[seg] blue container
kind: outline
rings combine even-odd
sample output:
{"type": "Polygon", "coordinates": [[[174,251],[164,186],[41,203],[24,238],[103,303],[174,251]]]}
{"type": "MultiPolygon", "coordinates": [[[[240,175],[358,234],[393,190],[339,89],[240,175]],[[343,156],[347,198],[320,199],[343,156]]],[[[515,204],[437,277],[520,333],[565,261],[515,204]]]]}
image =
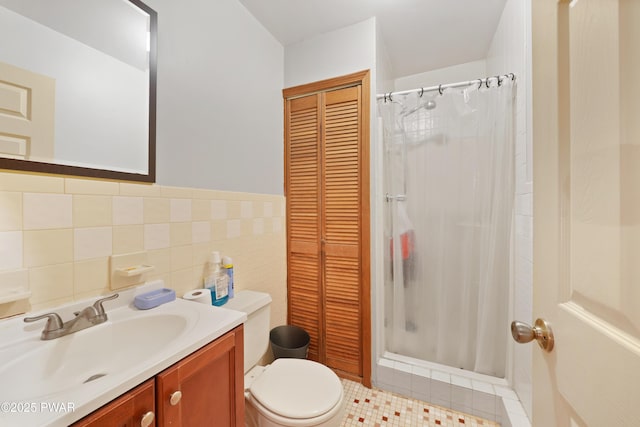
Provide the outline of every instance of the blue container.
{"type": "Polygon", "coordinates": [[[166,288],[156,289],[158,290],[151,291],[135,296],[134,300],[134,304],[138,309],[145,310],[153,308],[165,303],[175,300],[176,296],[174,290],[166,288]]]}
{"type": "Polygon", "coordinates": [[[228,298],[234,298],[234,276],[233,263],[232,258],[227,256],[223,256],[222,259],[222,264],[228,277],[228,298]]]}
{"type": "Polygon", "coordinates": [[[232,265],[229,267],[227,267],[227,273],[229,277],[229,293],[228,297],[233,299],[234,295],[234,280],[233,271],[233,267],[232,265]]]}

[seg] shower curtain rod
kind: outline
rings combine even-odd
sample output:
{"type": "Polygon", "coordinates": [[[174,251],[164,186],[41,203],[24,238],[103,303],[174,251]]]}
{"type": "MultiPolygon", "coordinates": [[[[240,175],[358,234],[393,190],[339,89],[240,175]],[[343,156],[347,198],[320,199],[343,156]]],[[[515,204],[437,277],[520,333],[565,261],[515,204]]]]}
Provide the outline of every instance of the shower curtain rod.
{"type": "Polygon", "coordinates": [[[479,89],[483,84],[489,89],[489,80],[495,79],[500,87],[504,78],[509,78],[513,81],[517,78],[513,72],[508,74],[500,75],[478,79],[461,82],[447,84],[443,84],[435,86],[414,89],[402,91],[392,92],[376,95],[376,99],[384,99],[384,102],[392,101],[392,96],[400,95],[404,95],[412,93],[419,92],[421,97],[426,92],[438,91],[442,95],[444,89],[451,88],[455,88],[467,86],[474,84],[478,84],[479,89]]]}

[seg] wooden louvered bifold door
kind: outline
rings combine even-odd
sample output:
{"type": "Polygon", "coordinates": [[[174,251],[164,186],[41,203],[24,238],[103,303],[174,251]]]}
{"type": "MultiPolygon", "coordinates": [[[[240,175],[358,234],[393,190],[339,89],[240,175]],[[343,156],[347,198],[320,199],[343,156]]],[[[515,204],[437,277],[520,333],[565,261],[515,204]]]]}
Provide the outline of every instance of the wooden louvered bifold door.
{"type": "Polygon", "coordinates": [[[313,95],[287,101],[287,138],[289,142],[286,148],[287,172],[287,190],[288,263],[289,323],[304,328],[311,336],[309,351],[309,359],[320,361],[319,348],[320,331],[322,330],[321,305],[320,200],[321,185],[320,180],[320,116],[319,96],[313,95]]]}
{"type": "Polygon", "coordinates": [[[346,378],[360,381],[370,387],[371,353],[370,316],[369,255],[369,73],[366,71],[284,90],[285,104],[285,194],[287,199],[288,323],[304,328],[311,336],[309,358],[325,364],[346,378]]]}
{"type": "Polygon", "coordinates": [[[325,363],[329,366],[362,377],[362,340],[360,300],[361,282],[360,247],[361,234],[360,157],[360,86],[356,86],[324,93],[324,137],[322,143],[323,169],[322,174],[324,178],[322,196],[323,215],[322,219],[324,282],[324,319],[325,363]]]}

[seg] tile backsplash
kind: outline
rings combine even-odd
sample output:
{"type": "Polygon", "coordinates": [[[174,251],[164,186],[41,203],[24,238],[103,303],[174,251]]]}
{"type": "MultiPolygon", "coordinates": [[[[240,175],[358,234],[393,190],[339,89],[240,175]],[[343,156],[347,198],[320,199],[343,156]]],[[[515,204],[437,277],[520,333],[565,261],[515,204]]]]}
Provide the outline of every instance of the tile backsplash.
{"type": "Polygon", "coordinates": [[[26,269],[31,298],[0,305],[0,318],[25,312],[46,309],[68,302],[108,294],[110,290],[109,256],[146,251],[149,262],[156,268],[145,276],[146,280],[161,279],[179,295],[202,286],[204,267],[210,252],[216,250],[233,258],[236,289],[253,289],[270,293],[272,297],[272,326],[286,322],[286,273],[285,200],[283,196],[185,188],[23,173],[0,172],[0,295],[14,287],[13,279],[16,273],[26,269]]]}

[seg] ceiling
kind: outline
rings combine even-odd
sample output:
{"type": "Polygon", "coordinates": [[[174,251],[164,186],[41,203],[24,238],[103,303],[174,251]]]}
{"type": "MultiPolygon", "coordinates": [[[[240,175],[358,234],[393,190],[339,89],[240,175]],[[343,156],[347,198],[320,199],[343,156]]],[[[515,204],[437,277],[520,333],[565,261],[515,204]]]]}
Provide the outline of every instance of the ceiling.
{"type": "Polygon", "coordinates": [[[506,0],[239,0],[243,5],[285,46],[368,19],[375,16],[379,25],[395,78],[485,58],[506,0]]]}

